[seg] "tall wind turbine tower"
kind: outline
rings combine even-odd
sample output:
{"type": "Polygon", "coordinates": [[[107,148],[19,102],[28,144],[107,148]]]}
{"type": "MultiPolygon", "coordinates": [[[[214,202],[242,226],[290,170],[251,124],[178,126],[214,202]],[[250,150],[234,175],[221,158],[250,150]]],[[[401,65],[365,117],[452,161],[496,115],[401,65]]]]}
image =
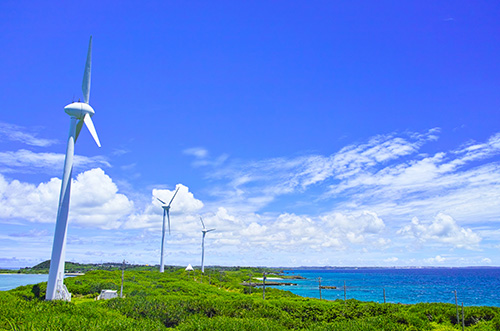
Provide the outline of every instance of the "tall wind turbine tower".
{"type": "Polygon", "coordinates": [[[86,125],[99,148],[101,145],[91,118],[95,113],[93,109],[89,104],[91,71],[92,35],[90,38],[82,86],[84,102],[75,102],[68,105],[64,108],[65,112],[71,117],[70,122],[70,127],[65,160],[57,216],[51,259],[46,295],[46,300],[62,300],[71,301],[71,296],[63,282],[65,268],[65,252],[70,195],[74,150],[74,146],[84,123],[86,125]]]}
{"type": "Polygon", "coordinates": [[[164,261],[163,263],[164,256],[164,252],[165,232],[165,214],[167,217],[168,221],[168,225],[169,235],[170,233],[170,221],[169,212],[171,204],[175,197],[180,187],[178,187],[170,201],[167,206],[165,202],[158,198],[156,199],[159,201],[164,205],[162,205],[163,211],[163,217],[162,234],[161,249],[160,268],[160,272],[163,273],[164,271],[164,261]]]}
{"type": "Polygon", "coordinates": [[[203,221],[201,217],[200,216],[200,220],[201,222],[203,227],[202,230],[202,252],[201,269],[202,273],[204,273],[204,242],[206,234],[206,233],[216,230],[214,229],[206,229],[203,221]]]}

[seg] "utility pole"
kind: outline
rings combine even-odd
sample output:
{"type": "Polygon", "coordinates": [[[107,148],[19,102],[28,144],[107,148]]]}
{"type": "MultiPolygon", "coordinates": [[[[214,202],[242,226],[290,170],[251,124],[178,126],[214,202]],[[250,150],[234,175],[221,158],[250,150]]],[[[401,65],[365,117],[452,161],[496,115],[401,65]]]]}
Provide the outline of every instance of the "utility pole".
{"type": "Polygon", "coordinates": [[[248,274],[249,278],[249,285],[250,295],[252,292],[252,274],[248,274]]]}
{"type": "Polygon", "coordinates": [[[321,285],[321,277],[318,277],[319,287],[319,296],[321,301],[322,299],[322,295],[321,288],[322,290],[321,285]]]}
{"type": "Polygon", "coordinates": [[[266,274],[264,271],[263,276],[263,300],[265,300],[265,287],[266,283],[265,285],[266,278],[266,274]]]}
{"type": "Polygon", "coordinates": [[[120,294],[120,298],[123,298],[123,290],[124,278],[124,274],[125,266],[126,262],[124,258],[122,265],[122,269],[121,284],[120,294]]]}
{"type": "Polygon", "coordinates": [[[458,302],[457,297],[457,290],[454,291],[455,297],[456,308],[456,312],[457,324],[459,324],[460,323],[459,314],[458,302]]]}
{"type": "Polygon", "coordinates": [[[383,288],[383,293],[384,303],[386,303],[386,295],[385,288],[383,288]]]}
{"type": "Polygon", "coordinates": [[[465,322],[464,309],[464,305],[462,301],[462,331],[466,330],[465,329],[465,322]]]}

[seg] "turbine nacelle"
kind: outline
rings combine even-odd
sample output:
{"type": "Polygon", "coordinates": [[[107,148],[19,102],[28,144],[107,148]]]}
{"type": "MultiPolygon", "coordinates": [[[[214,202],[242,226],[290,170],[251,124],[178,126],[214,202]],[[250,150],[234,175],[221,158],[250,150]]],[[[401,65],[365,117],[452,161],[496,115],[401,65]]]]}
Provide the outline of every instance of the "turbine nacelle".
{"type": "Polygon", "coordinates": [[[87,103],[81,102],[74,102],[64,107],[64,110],[67,114],[80,120],[83,120],[86,114],[87,114],[92,117],[95,113],[95,112],[91,106],[87,103]]]}

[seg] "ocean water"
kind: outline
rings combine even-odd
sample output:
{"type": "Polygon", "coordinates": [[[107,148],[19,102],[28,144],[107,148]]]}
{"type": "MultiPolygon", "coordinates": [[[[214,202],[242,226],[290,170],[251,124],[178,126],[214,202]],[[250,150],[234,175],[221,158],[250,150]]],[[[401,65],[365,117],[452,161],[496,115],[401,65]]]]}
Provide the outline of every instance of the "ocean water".
{"type": "Polygon", "coordinates": [[[319,298],[318,277],[322,278],[321,282],[322,286],[336,286],[338,289],[322,289],[322,298],[329,300],[344,299],[344,280],[346,285],[346,297],[364,301],[384,302],[383,292],[386,291],[386,303],[400,303],[409,304],[423,302],[432,302],[455,303],[455,296],[454,292],[456,289],[459,304],[463,303],[467,306],[495,306],[500,307],[500,268],[423,268],[421,269],[371,269],[315,270],[295,270],[285,271],[286,275],[299,275],[305,277],[305,280],[283,280],[299,284],[295,286],[281,286],[276,288],[284,289],[301,296],[319,298]]]}
{"type": "Polygon", "coordinates": [[[32,284],[36,284],[42,282],[46,282],[48,279],[48,274],[0,274],[0,291],[4,291],[12,289],[24,285],[32,284]]]}

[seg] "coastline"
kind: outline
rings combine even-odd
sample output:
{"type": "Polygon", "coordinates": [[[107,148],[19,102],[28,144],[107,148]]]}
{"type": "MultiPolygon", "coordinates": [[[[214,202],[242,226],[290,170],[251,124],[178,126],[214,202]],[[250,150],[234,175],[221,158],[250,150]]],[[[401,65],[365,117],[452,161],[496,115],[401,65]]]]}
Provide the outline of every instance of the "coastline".
{"type": "Polygon", "coordinates": [[[334,300],[354,299],[366,302],[384,303],[384,291],[386,302],[391,303],[413,304],[438,302],[455,304],[454,294],[457,290],[458,300],[468,306],[485,306],[500,307],[500,268],[473,268],[417,268],[405,269],[383,268],[370,269],[366,268],[358,269],[337,269],[333,270],[317,269],[291,269],[285,270],[285,275],[300,275],[306,277],[305,280],[293,279],[299,285],[285,289],[301,297],[319,298],[319,278],[321,278],[321,286],[333,286],[337,288],[322,292],[323,299],[334,300]],[[344,284],[346,289],[344,294],[344,284]]]}

